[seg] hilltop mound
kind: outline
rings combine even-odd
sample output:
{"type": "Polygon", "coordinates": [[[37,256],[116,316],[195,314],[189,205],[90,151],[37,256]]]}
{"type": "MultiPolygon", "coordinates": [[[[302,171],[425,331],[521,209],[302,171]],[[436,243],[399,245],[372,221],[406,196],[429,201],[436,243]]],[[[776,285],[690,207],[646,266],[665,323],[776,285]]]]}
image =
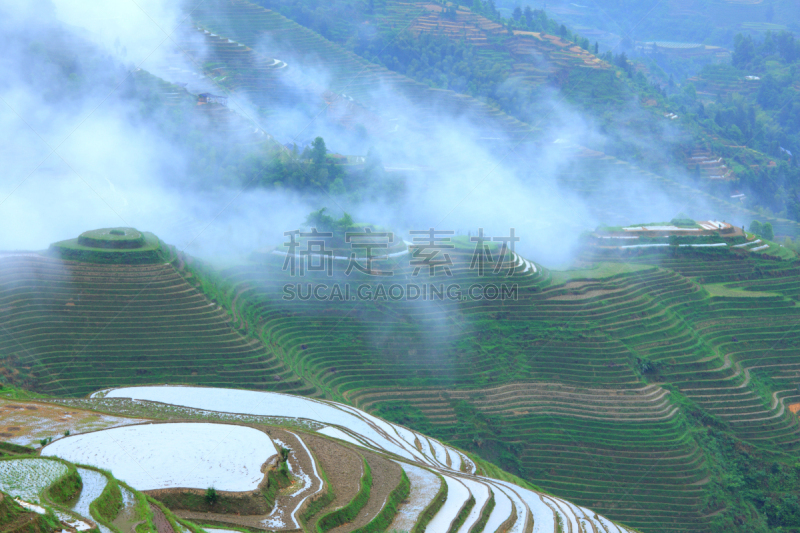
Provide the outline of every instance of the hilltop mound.
{"type": "Polygon", "coordinates": [[[120,249],[136,249],[144,247],[146,243],[145,239],[141,232],[132,228],[107,228],[88,231],[81,234],[78,239],[78,244],[88,247],[97,248],[120,249]]]}
{"type": "Polygon", "coordinates": [[[52,254],[63,259],[86,262],[99,263],[126,264],[138,264],[157,263],[161,258],[161,242],[154,234],[146,232],[142,233],[133,228],[103,228],[82,233],[78,238],[58,242],[51,245],[50,250],[52,254]]]}

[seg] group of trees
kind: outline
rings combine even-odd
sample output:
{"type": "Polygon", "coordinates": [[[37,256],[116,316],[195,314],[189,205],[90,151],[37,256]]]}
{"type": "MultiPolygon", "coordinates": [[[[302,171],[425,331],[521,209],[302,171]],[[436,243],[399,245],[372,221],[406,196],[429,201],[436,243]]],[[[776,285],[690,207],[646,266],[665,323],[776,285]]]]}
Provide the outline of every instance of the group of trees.
{"type": "Polygon", "coordinates": [[[444,35],[427,33],[417,36],[407,31],[399,35],[381,33],[374,38],[360,41],[355,48],[355,52],[368,59],[385,67],[436,87],[487,98],[497,98],[497,88],[507,79],[510,72],[508,66],[480,55],[474,47],[462,41],[452,39],[444,35]]]}
{"type": "Polygon", "coordinates": [[[780,57],[784,62],[792,63],[800,59],[800,43],[791,32],[783,31],[776,33],[767,31],[762,41],[755,40],[751,34],[737,34],[734,39],[734,51],[732,57],[733,65],[740,68],[761,68],[766,60],[772,56],[780,57]]]}
{"type": "Polygon", "coordinates": [[[765,208],[776,215],[800,221],[800,168],[797,157],[800,151],[800,43],[788,32],[772,33],[768,31],[761,40],[741,33],[735,37],[732,63],[728,65],[712,65],[705,67],[700,77],[704,91],[718,87],[744,89],[737,91],[720,89],[714,101],[704,103],[699,100],[693,86],[687,85],[681,95],[672,98],[683,105],[689,120],[693,120],[700,131],[717,139],[714,152],[725,156],[740,182],[735,186],[746,193],[751,205],[765,208]]]}
{"type": "Polygon", "coordinates": [[[296,145],[287,151],[280,147],[267,147],[238,160],[236,167],[238,181],[246,185],[270,188],[286,188],[315,193],[324,192],[332,194],[342,194],[346,192],[345,183],[346,174],[344,166],[328,155],[327,149],[323,138],[317,137],[310,146],[306,146],[300,154],[296,145]]]}
{"type": "Polygon", "coordinates": [[[774,232],[773,227],[771,223],[767,222],[763,224],[756,220],[753,220],[750,225],[749,231],[767,240],[774,240],[774,232]]]}

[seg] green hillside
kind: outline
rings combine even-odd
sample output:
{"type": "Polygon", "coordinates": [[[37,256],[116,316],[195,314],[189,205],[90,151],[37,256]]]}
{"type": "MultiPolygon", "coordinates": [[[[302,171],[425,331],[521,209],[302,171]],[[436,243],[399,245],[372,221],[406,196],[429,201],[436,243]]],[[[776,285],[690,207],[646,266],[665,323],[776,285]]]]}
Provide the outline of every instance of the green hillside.
{"type": "Polygon", "coordinates": [[[379,108],[384,120],[391,117],[391,105],[387,108],[377,93],[387,84],[420,107],[421,112],[415,127],[424,129],[428,124],[425,119],[426,109],[441,112],[466,113],[485,123],[487,128],[495,128],[514,139],[521,139],[530,132],[530,127],[475,99],[449,91],[437,91],[371,63],[314,32],[273,11],[243,0],[226,0],[201,5],[191,13],[195,21],[200,27],[226,39],[215,39],[209,34],[206,42],[211,48],[211,60],[205,67],[216,70],[217,77],[228,77],[220,84],[231,90],[245,92],[269,114],[271,105],[287,101],[298,101],[304,90],[318,99],[314,107],[323,105],[322,93],[327,90],[333,93],[327,98],[336,98],[343,93],[355,98],[374,114],[379,108]],[[274,54],[284,53],[292,63],[283,69],[259,67],[266,53],[274,54]],[[315,65],[325,70],[328,86],[318,86],[300,65],[305,65],[313,71],[315,65]],[[261,45],[265,38],[272,44],[265,50],[261,45]],[[229,43],[228,39],[244,44],[246,48],[229,43]]]}
{"type": "Polygon", "coordinates": [[[351,403],[464,448],[541,487],[645,531],[731,531],[740,512],[753,512],[752,524],[794,524],[784,516],[795,483],[793,475],[800,430],[793,406],[800,405],[796,353],[800,269],[777,245],[764,252],[742,248],[607,249],[587,243],[581,259],[590,269],[558,272],[508,258],[498,273],[471,268],[474,244],[456,238],[450,276],[415,275],[408,255],[381,262],[381,269],[395,273],[388,281],[355,272],[343,277],[344,261],[335,261],[334,279],[308,271],[301,279],[284,270],[285,255],[262,254],[251,264],[216,271],[198,262],[134,266],[63,262],[37,257],[3,258],[6,361],[5,375],[36,390],[78,395],[100,386],[172,382],[311,392],[351,403]],[[462,293],[409,300],[380,295],[381,285],[458,286],[462,293]],[[332,283],[351,285],[352,295],[365,283],[361,300],[334,297],[332,283]],[[477,283],[482,286],[516,286],[504,296],[467,289],[477,283]],[[323,299],[309,297],[308,284],[326,283],[323,299]],[[191,283],[229,312],[227,320],[213,308],[191,283]],[[23,267],[38,274],[19,278],[23,267]],[[746,492],[729,483],[736,476],[746,492]],[[506,268],[518,264],[509,278],[506,268]]]}
{"type": "MultiPolygon", "coordinates": [[[[244,531],[383,531],[469,533],[611,533],[616,522],[645,533],[800,533],[800,44],[798,0],[557,1],[533,7],[504,0],[212,0],[175,8],[181,16],[144,60],[121,17],[108,17],[108,35],[77,16],[71,25],[54,9],[35,23],[28,7],[0,7],[0,39],[7,51],[0,66],[8,96],[7,182],[0,192],[0,219],[8,228],[0,266],[0,471],[1,532],[77,531],[68,516],[86,518],[86,530],[116,533],[200,533],[200,523],[236,525],[244,531]],[[208,445],[227,458],[223,436],[237,425],[258,429],[273,453],[230,475],[254,481],[247,493],[218,485],[207,453],[199,486],[182,484],[179,469],[153,450],[167,443],[185,458],[190,444],[208,445]],[[179,476],[143,495],[119,486],[110,473],[91,470],[81,482],[75,459],[34,457],[36,442],[96,459],[120,450],[110,431],[152,432],[155,445],[130,437],[151,465],[179,476]],[[223,424],[189,443],[154,422],[223,424]],[[76,222],[106,226],[109,212],[131,221],[61,238],[76,222]],[[27,241],[56,243],[40,251],[17,250],[27,241]],[[311,210],[302,229],[280,233],[311,210]]],[[[136,462],[118,454],[116,468],[136,462]]]]}
{"type": "MultiPolygon", "coordinates": [[[[674,0],[667,2],[646,1],[642,2],[630,0],[616,1],[604,0],[588,5],[561,0],[547,3],[549,9],[560,18],[572,24],[615,34],[620,38],[627,34],[634,40],[657,40],[691,42],[702,42],[727,46],[728,42],[736,32],[745,30],[753,32],[788,29],[796,31],[800,28],[800,17],[794,4],[788,0],[674,0]]],[[[496,3],[510,11],[515,4],[500,0],[496,3]]]]}
{"type": "MultiPolygon", "coordinates": [[[[271,124],[269,118],[287,104],[311,108],[315,116],[364,136],[364,142],[391,142],[397,132],[428,135],[442,114],[469,117],[477,127],[478,138],[515,158],[521,141],[530,146],[542,142],[552,152],[551,140],[539,137],[553,116],[553,99],[571,102],[590,115],[604,132],[604,141],[588,150],[576,146],[572,152],[560,151],[571,162],[560,182],[580,193],[597,186],[611,198],[628,197],[629,182],[635,190],[655,186],[661,191],[666,180],[669,199],[682,206],[687,200],[700,206],[691,216],[707,216],[709,202],[717,210],[715,216],[746,224],[755,217],[770,219],[780,235],[797,236],[796,224],[777,219],[797,219],[793,203],[775,201],[785,169],[766,169],[769,159],[763,153],[735,154],[719,136],[725,127],[710,128],[711,116],[693,112],[698,100],[679,91],[667,99],[665,90],[647,80],[645,66],[608,51],[597,55],[578,34],[560,27],[540,10],[515,22],[481,10],[421,3],[377,3],[371,13],[367,5],[348,3],[314,7],[303,3],[291,7],[281,2],[265,3],[269,9],[241,0],[228,0],[200,6],[192,13],[210,53],[205,57],[187,42],[187,51],[204,60],[204,71],[235,98],[240,94],[257,103],[266,123],[280,130],[280,123],[271,124]],[[706,193],[685,198],[686,186],[706,193]],[[413,106],[414,116],[407,116],[406,97],[413,106]],[[317,67],[327,74],[322,79],[315,75],[317,67]],[[743,190],[747,199],[730,198],[743,190]],[[749,166],[756,163],[765,167],[754,172],[749,166]]],[[[597,218],[615,224],[609,205],[628,212],[616,202],[592,202],[591,209],[602,205],[605,211],[596,213],[597,218]]],[[[358,193],[369,177],[342,176],[345,189],[358,193]]],[[[299,176],[283,179],[279,176],[262,181],[266,184],[290,182],[314,186],[299,176]]],[[[239,176],[257,179],[258,166],[239,164],[239,176]]],[[[522,164],[524,179],[536,182],[536,172],[522,164]]],[[[330,169],[328,182],[318,185],[325,190],[335,190],[330,169]]],[[[286,161],[280,169],[297,168],[297,162],[286,161]]],[[[723,115],[738,117],[736,109],[723,115]]]]}
{"type": "MultiPolygon", "coordinates": [[[[798,319],[794,281],[799,275],[795,262],[741,251],[674,251],[669,253],[614,256],[587,250],[585,261],[599,261],[599,271],[579,271],[564,278],[544,271],[517,273],[510,279],[520,284],[518,301],[366,302],[281,301],[283,278],[280,258],[215,274],[219,287],[228,286],[227,303],[265,342],[280,348],[287,365],[334,398],[343,399],[392,419],[427,431],[493,461],[521,477],[647,531],[724,531],[733,526],[736,513],[758,508],[758,522],[780,523],[770,506],[790,489],[799,424],[788,406],[798,398],[792,326],[798,319]],[[742,475],[748,493],[735,492],[724,479],[742,475]],[[620,261],[621,269],[606,268],[620,261]],[[759,470],[772,463],[772,472],[759,470]]],[[[463,286],[479,279],[469,269],[469,254],[459,255],[452,277],[463,286]]]]}

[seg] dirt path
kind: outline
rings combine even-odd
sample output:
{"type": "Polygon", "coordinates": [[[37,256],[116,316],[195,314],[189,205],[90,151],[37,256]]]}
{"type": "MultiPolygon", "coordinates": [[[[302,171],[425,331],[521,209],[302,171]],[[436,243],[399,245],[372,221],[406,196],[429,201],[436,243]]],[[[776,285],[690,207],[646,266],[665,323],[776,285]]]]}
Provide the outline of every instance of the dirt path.
{"type": "Polygon", "coordinates": [[[176,533],[164,514],[159,507],[153,504],[150,504],[150,507],[153,513],[153,521],[158,533],[176,533]]]}
{"type": "Polygon", "coordinates": [[[121,485],[120,487],[123,505],[119,512],[111,524],[123,532],[135,531],[135,527],[142,522],[138,522],[135,511],[136,503],[136,499],[133,493],[121,485]]]}

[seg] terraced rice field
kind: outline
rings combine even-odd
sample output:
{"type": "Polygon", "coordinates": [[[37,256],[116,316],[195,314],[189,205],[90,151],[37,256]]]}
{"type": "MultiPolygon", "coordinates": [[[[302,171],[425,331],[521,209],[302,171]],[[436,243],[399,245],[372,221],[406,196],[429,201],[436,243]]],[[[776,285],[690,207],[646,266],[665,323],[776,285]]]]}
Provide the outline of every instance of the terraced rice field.
{"type": "MultiPolygon", "coordinates": [[[[517,471],[509,462],[503,466],[570,500],[646,530],[704,530],[715,509],[704,508],[705,485],[712,475],[700,445],[684,431],[685,416],[673,395],[682,394],[731,424],[742,438],[791,450],[797,446],[798,422],[783,405],[797,400],[800,371],[791,351],[795,335],[789,332],[800,317],[792,298],[800,295],[794,263],[727,252],[686,251],[679,254],[585,255],[585,261],[620,261],[622,269],[607,269],[604,276],[556,276],[541,268],[512,278],[520,283],[520,299],[509,302],[442,302],[425,307],[394,303],[364,304],[349,313],[337,313],[332,302],[305,302],[288,310],[275,302],[280,277],[269,265],[225,271],[236,300],[236,310],[266,342],[282,347],[285,361],[329,393],[370,411],[391,414],[393,406],[411,406],[436,435],[456,445],[482,453],[470,428],[476,417],[490,424],[483,441],[484,453],[499,453],[504,442],[516,441],[517,471]],[[787,384],[769,400],[748,384],[750,371],[766,372],[787,384]],[[674,394],[643,377],[637,366],[640,359],[654,362],[660,379],[678,388],[674,394]],[[393,328],[377,341],[371,335],[383,322],[379,316],[392,316],[393,328]],[[315,325],[312,329],[296,327],[301,316],[315,325]],[[764,355],[763,348],[777,342],[773,355],[764,355]],[[507,325],[500,329],[491,319],[501,316],[507,325]],[[762,359],[749,371],[748,360],[762,359]],[[700,284],[715,284],[709,293],[700,284]],[[568,280],[568,285],[555,284],[555,279],[568,280]],[[425,319],[426,330],[417,327],[425,319]]],[[[460,257],[453,272],[464,285],[470,280],[467,257],[460,257]]]]}
{"type": "Polygon", "coordinates": [[[57,394],[89,394],[99,382],[107,385],[172,381],[216,385],[233,384],[273,390],[311,391],[290,375],[265,345],[254,339],[246,339],[233,329],[225,312],[208,300],[169,264],[143,265],[105,265],[63,261],[35,254],[0,257],[0,319],[0,351],[8,366],[15,368],[15,374],[8,375],[12,382],[57,394]]]}
{"type": "Polygon", "coordinates": [[[60,477],[67,473],[68,468],[63,464],[54,460],[31,458],[13,459],[0,460],[0,490],[16,498],[33,503],[41,503],[40,494],[60,477]]]}
{"type": "MultiPolygon", "coordinates": [[[[292,450],[296,463],[290,468],[302,478],[300,491],[290,490],[267,517],[228,516],[179,511],[179,515],[196,520],[204,519],[244,525],[281,530],[290,530],[299,527],[295,517],[303,514],[303,502],[320,492],[322,472],[326,481],[335,487],[336,498],[308,523],[309,527],[341,532],[368,525],[381,516],[400,483],[401,467],[408,475],[407,496],[394,502],[400,506],[396,511],[390,508],[384,522],[410,530],[426,515],[427,531],[469,531],[481,520],[485,525],[484,531],[551,532],[557,522],[573,524],[576,532],[579,522],[591,530],[604,530],[602,523],[617,527],[594,513],[563,500],[499,480],[476,475],[476,465],[464,453],[421,434],[387,422],[358,409],[339,404],[277,394],[252,391],[161,386],[122,388],[105,392],[105,398],[128,398],[141,404],[152,401],[207,411],[210,405],[216,405],[221,411],[255,415],[280,409],[291,415],[309,417],[319,423],[339,423],[338,428],[347,438],[338,440],[323,438],[325,428],[312,435],[285,431],[278,428],[266,429],[277,443],[292,450]],[[331,528],[327,524],[325,516],[357,501],[358,506],[351,523],[331,528]],[[372,478],[366,501],[356,497],[364,490],[363,479],[372,478]],[[427,511],[435,500],[442,502],[432,511],[427,511]]],[[[117,432],[134,428],[118,428],[99,433],[117,432]]],[[[215,457],[224,452],[220,450],[209,455],[215,457]]],[[[611,530],[630,531],[622,527],[611,530]]]]}
{"type": "Polygon", "coordinates": [[[0,438],[4,441],[22,445],[31,445],[47,438],[58,438],[66,432],[77,433],[85,432],[141,422],[136,419],[113,416],[79,410],[69,409],[47,403],[25,402],[16,402],[0,399],[0,438]]]}
{"type": "Polygon", "coordinates": [[[393,453],[401,457],[426,463],[435,466],[452,466],[460,470],[462,463],[467,471],[474,472],[474,466],[468,458],[453,449],[449,450],[436,441],[430,441],[424,436],[391,424],[345,405],[289,395],[229,389],[160,386],[156,387],[132,387],[115,389],[107,393],[106,398],[130,398],[134,400],[145,400],[205,410],[266,416],[289,415],[337,426],[345,431],[356,435],[362,442],[393,453]],[[430,448],[427,452],[416,447],[416,442],[429,441],[436,449],[430,448]]]}
{"type": "Polygon", "coordinates": [[[139,490],[186,488],[205,489],[212,486],[221,491],[243,492],[255,490],[264,477],[261,467],[277,454],[274,444],[264,433],[248,427],[205,423],[167,424],[139,425],[110,429],[61,439],[47,446],[42,453],[47,456],[57,456],[76,463],[87,464],[111,471],[119,478],[139,490]]]}
{"type": "MultiPolygon", "coordinates": [[[[778,450],[795,451],[800,427],[788,405],[799,401],[800,367],[794,349],[800,279],[795,263],[731,249],[683,249],[667,252],[587,250],[581,258],[585,264],[603,262],[598,269],[554,274],[536,264],[517,269],[511,277],[482,278],[468,268],[472,251],[454,250],[453,280],[464,286],[474,282],[515,282],[520,287],[517,300],[445,300],[433,302],[375,301],[342,304],[330,301],[282,302],[282,257],[265,257],[260,264],[223,271],[215,297],[230,310],[231,322],[217,309],[216,316],[236,338],[243,331],[284,365],[282,375],[302,375],[309,391],[319,391],[347,404],[296,398],[270,393],[231,391],[210,399],[197,387],[151,399],[173,405],[174,416],[191,416],[179,405],[220,412],[230,421],[283,420],[361,446],[376,447],[430,468],[480,473],[466,454],[444,445],[445,441],[499,462],[506,469],[582,506],[646,530],[703,530],[718,509],[704,507],[706,486],[712,474],[700,444],[685,430],[686,416],[678,401],[683,395],[710,415],[725,421],[741,439],[778,450]],[[359,414],[348,403],[418,428],[413,431],[359,414]],[[764,379],[779,385],[764,394],[764,379]],[[285,419],[288,406],[296,419],[285,419]],[[653,369],[643,373],[643,360],[653,369]]],[[[189,264],[182,271],[169,266],[172,278],[200,303],[204,297],[186,281],[203,275],[189,264]]],[[[95,401],[112,405],[119,397],[168,391],[160,386],[117,390],[95,401]]],[[[511,506],[514,497],[493,490],[496,507],[511,506]]],[[[399,277],[407,276],[407,259],[396,258],[399,277]]],[[[478,497],[464,520],[474,521],[478,497]]],[[[34,257],[14,258],[18,261],[53,261],[34,257]]],[[[260,383],[261,375],[250,371],[248,379],[260,383]]]]}
{"type": "Polygon", "coordinates": [[[400,463],[410,481],[411,487],[409,498],[398,508],[398,514],[389,526],[388,531],[410,531],[417,522],[425,509],[435,497],[440,487],[440,481],[434,473],[413,465],[400,463]]]}
{"type": "MultiPolygon", "coordinates": [[[[106,486],[108,481],[104,475],[96,471],[85,468],[77,468],[78,472],[81,477],[83,484],[81,492],[76,502],[72,505],[71,510],[80,515],[86,517],[91,517],[90,505],[99,497],[106,486]]],[[[102,533],[111,533],[112,530],[101,524],[97,524],[102,533]]]]}
{"type": "MultiPolygon", "coordinates": [[[[385,119],[397,114],[408,100],[421,109],[414,120],[416,128],[423,130],[433,125],[426,116],[433,116],[433,110],[467,116],[480,123],[489,131],[493,130],[511,139],[523,139],[531,130],[530,126],[470,97],[447,91],[436,90],[369,62],[275,12],[242,0],[226,0],[220,3],[199,5],[192,13],[195,24],[208,34],[212,63],[216,61],[228,77],[224,84],[233,90],[244,93],[254,102],[267,110],[277,102],[295,101],[304,94],[318,97],[321,106],[324,91],[347,95],[385,119]],[[324,69],[329,80],[326,87],[320,87],[298,67],[324,69]],[[386,105],[385,88],[391,88],[396,94],[396,109],[386,105]],[[274,58],[280,58],[281,64],[274,64],[274,58]]],[[[192,54],[194,45],[183,43],[192,54]]]]}
{"type": "MultiPolygon", "coordinates": [[[[155,521],[154,512],[144,513],[142,508],[145,496],[122,487],[122,508],[113,523],[117,530],[101,523],[112,518],[96,516],[92,505],[97,503],[102,512],[111,512],[115,506],[108,506],[110,492],[106,489],[110,480],[105,474],[88,468],[77,467],[77,473],[81,479],[81,490],[67,502],[53,502],[55,482],[69,471],[67,464],[55,458],[0,459],[0,501],[9,496],[25,509],[41,515],[50,515],[43,524],[45,531],[53,529],[52,516],[59,527],[54,531],[87,531],[92,530],[107,533],[114,531],[132,531],[137,526],[155,521]]],[[[4,531],[27,531],[26,527],[37,527],[31,521],[31,515],[23,515],[2,526],[4,531]]],[[[165,523],[171,519],[182,533],[202,533],[197,527],[188,523],[177,523],[173,514],[167,510],[168,520],[162,511],[158,510],[165,523]]]]}

